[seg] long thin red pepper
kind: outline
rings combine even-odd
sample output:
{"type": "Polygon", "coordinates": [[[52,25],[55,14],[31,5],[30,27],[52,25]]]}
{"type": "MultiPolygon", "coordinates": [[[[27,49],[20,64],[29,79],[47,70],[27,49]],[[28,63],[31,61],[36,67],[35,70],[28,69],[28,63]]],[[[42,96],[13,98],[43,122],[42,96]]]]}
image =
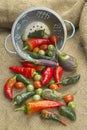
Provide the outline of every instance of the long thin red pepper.
{"type": "Polygon", "coordinates": [[[9,99],[13,99],[13,95],[12,91],[13,93],[13,88],[16,82],[16,76],[14,77],[12,77],[7,80],[4,86],[4,92],[5,96],[9,99]]]}
{"type": "Polygon", "coordinates": [[[34,49],[34,48],[40,46],[41,45],[48,44],[46,45],[51,44],[52,44],[50,40],[46,38],[30,38],[26,41],[25,41],[24,45],[25,43],[25,48],[24,46],[23,50],[29,49],[30,51],[34,49]]]}
{"type": "Polygon", "coordinates": [[[36,70],[33,68],[28,68],[30,67],[27,68],[19,66],[12,66],[10,67],[9,68],[9,69],[15,72],[16,73],[17,73],[21,74],[27,78],[33,78],[34,74],[36,74],[36,70]]]}
{"type": "Polygon", "coordinates": [[[41,81],[42,85],[46,85],[48,83],[50,83],[48,82],[52,79],[53,73],[53,68],[52,67],[49,67],[45,68],[42,74],[42,78],[41,81]]]}
{"type": "Polygon", "coordinates": [[[21,65],[22,63],[23,67],[26,67],[35,68],[36,71],[42,71],[45,67],[46,66],[36,65],[27,61],[21,61],[21,65]]]}
{"type": "MultiPolygon", "coordinates": [[[[64,70],[63,69],[61,66],[56,66],[54,69],[54,79],[56,82],[60,82],[60,80],[62,76],[64,70]]],[[[62,84],[58,84],[59,88],[61,85],[62,84]]]]}
{"type": "Polygon", "coordinates": [[[38,101],[33,101],[29,102],[31,101],[25,103],[25,105],[20,108],[17,108],[16,111],[24,111],[28,114],[33,114],[33,113],[41,111],[42,109],[49,108],[57,108],[63,106],[64,106],[64,104],[59,102],[52,101],[48,100],[40,100],[38,101]]]}

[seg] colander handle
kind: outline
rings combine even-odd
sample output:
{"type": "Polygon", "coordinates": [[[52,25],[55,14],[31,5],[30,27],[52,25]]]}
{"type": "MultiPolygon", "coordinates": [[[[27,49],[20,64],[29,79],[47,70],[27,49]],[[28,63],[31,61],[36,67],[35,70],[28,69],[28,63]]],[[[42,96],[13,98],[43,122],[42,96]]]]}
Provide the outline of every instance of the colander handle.
{"type": "Polygon", "coordinates": [[[5,39],[4,44],[4,46],[7,52],[11,54],[17,54],[16,51],[12,51],[7,48],[7,41],[10,36],[11,38],[11,34],[8,34],[5,39]]]}
{"type": "Polygon", "coordinates": [[[69,24],[70,24],[71,28],[72,26],[72,31],[71,35],[67,37],[67,41],[68,40],[74,36],[75,32],[75,27],[72,22],[68,21],[69,20],[65,20],[63,21],[69,24]]]}

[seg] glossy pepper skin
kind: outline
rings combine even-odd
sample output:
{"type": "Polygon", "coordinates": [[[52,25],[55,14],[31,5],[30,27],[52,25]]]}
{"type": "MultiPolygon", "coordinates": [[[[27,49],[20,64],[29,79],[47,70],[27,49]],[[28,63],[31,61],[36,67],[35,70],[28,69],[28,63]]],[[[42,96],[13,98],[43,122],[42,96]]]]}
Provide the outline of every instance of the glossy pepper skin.
{"type": "Polygon", "coordinates": [[[61,115],[66,117],[73,121],[77,120],[76,119],[76,115],[75,111],[71,108],[67,106],[63,106],[59,108],[59,112],[61,115]]]}
{"type": "Polygon", "coordinates": [[[30,84],[30,80],[22,75],[23,74],[16,74],[16,79],[18,82],[22,82],[26,85],[30,84]]]}
{"type": "Polygon", "coordinates": [[[16,73],[17,73],[21,74],[27,78],[33,78],[34,75],[36,71],[34,68],[27,68],[19,66],[13,66],[9,67],[9,69],[15,72],[16,73]]]}
{"type": "Polygon", "coordinates": [[[41,112],[41,117],[44,119],[48,119],[57,121],[66,126],[67,124],[65,120],[63,119],[62,118],[59,114],[53,112],[45,109],[44,108],[41,112]]]}
{"type": "Polygon", "coordinates": [[[51,67],[46,67],[43,72],[42,74],[42,78],[41,81],[42,85],[44,85],[48,84],[51,79],[52,79],[53,73],[53,68],[51,67]]]}
{"type": "Polygon", "coordinates": [[[41,45],[47,44],[47,45],[51,44],[51,41],[47,38],[28,38],[30,39],[26,40],[24,44],[26,46],[22,49],[24,50],[29,49],[31,51],[36,47],[40,46],[41,45]]]}
{"type": "MultiPolygon", "coordinates": [[[[64,70],[63,69],[61,66],[56,66],[54,69],[54,74],[53,72],[55,82],[60,82],[60,80],[62,76],[64,70]]],[[[58,84],[59,88],[61,85],[62,84],[58,84]]]]}
{"type": "Polygon", "coordinates": [[[49,36],[45,33],[45,30],[37,30],[31,33],[29,33],[28,37],[31,38],[41,38],[47,36],[45,37],[49,36]]]}
{"type": "Polygon", "coordinates": [[[52,101],[48,100],[38,100],[40,101],[36,101],[26,102],[24,106],[21,107],[16,109],[16,111],[23,111],[28,114],[32,114],[40,111],[43,109],[48,108],[57,108],[61,106],[63,106],[65,105],[59,102],[52,101]]]}
{"type": "Polygon", "coordinates": [[[9,78],[6,82],[4,86],[4,93],[7,98],[12,100],[13,99],[13,95],[12,91],[13,93],[13,88],[16,82],[16,77],[13,77],[9,78]]]}
{"type": "Polygon", "coordinates": [[[19,94],[14,97],[14,105],[20,105],[25,101],[35,94],[35,92],[33,91],[31,92],[26,92],[19,94]]]}

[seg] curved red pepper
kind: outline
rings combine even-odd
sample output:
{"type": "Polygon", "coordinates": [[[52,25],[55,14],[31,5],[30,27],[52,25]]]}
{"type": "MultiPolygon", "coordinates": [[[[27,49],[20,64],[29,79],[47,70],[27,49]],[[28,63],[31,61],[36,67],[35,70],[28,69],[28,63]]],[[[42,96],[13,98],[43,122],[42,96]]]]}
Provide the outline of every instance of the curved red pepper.
{"type": "Polygon", "coordinates": [[[9,78],[6,82],[4,86],[4,92],[5,96],[9,99],[13,99],[13,95],[12,92],[14,86],[16,82],[16,77],[12,77],[14,78],[9,78]]]}
{"type": "Polygon", "coordinates": [[[9,68],[9,69],[17,73],[21,74],[27,78],[33,78],[33,77],[36,72],[37,71],[33,68],[28,68],[30,67],[27,68],[19,66],[12,66],[10,67],[9,68]]]}
{"type": "MultiPolygon", "coordinates": [[[[64,70],[63,69],[61,66],[57,66],[54,68],[54,72],[53,76],[54,74],[54,79],[56,82],[60,82],[60,78],[61,78],[64,70]]],[[[58,84],[59,88],[61,85],[62,84],[58,84]]]]}
{"type": "Polygon", "coordinates": [[[23,50],[27,49],[32,50],[36,47],[40,46],[41,45],[48,44],[46,45],[51,44],[51,41],[49,39],[45,38],[30,38],[26,41],[25,42],[25,48],[24,46],[23,50]]]}
{"type": "Polygon", "coordinates": [[[45,69],[42,74],[42,78],[41,81],[42,85],[47,85],[45,84],[50,83],[48,82],[52,79],[53,71],[52,67],[49,67],[45,68],[45,69]]]}
{"type": "Polygon", "coordinates": [[[33,68],[37,71],[41,71],[46,67],[44,66],[38,65],[31,63],[27,61],[21,61],[21,63],[23,66],[24,67],[28,67],[33,68]]]}

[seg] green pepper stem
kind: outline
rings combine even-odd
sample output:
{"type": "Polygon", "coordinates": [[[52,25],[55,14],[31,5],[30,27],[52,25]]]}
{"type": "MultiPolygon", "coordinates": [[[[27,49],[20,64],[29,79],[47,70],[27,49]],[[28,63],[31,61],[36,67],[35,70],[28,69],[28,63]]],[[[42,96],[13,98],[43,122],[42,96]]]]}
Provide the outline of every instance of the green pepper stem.
{"type": "Polygon", "coordinates": [[[27,45],[23,48],[22,49],[23,51],[29,49],[29,46],[27,45]]]}
{"type": "Polygon", "coordinates": [[[16,80],[17,75],[16,75],[12,78],[16,80]]]}
{"type": "Polygon", "coordinates": [[[17,103],[16,100],[13,104],[14,105],[18,104],[17,103]]]}
{"type": "Polygon", "coordinates": [[[25,105],[19,108],[15,109],[15,111],[26,111],[26,109],[25,105]]]}

